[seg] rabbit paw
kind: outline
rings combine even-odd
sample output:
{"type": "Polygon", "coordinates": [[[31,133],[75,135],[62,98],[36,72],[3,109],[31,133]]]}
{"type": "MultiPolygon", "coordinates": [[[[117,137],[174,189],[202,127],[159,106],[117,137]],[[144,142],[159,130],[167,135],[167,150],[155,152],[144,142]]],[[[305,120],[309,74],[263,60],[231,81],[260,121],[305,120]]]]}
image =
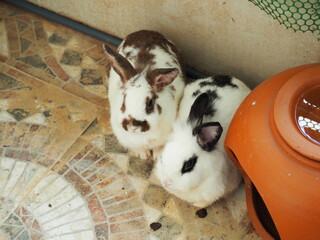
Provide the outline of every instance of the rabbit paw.
{"type": "Polygon", "coordinates": [[[206,207],[210,205],[211,203],[212,202],[202,201],[200,202],[193,202],[192,205],[194,205],[196,207],[201,208],[201,209],[206,207]]]}
{"type": "Polygon", "coordinates": [[[134,149],[136,150],[130,150],[130,155],[135,156],[133,157],[139,158],[144,160],[149,158],[150,156],[150,151],[140,150],[134,149]]]}
{"type": "Polygon", "coordinates": [[[151,156],[152,160],[157,161],[159,160],[157,159],[160,159],[163,148],[164,147],[158,147],[152,150],[151,151],[152,156],[151,154],[151,156]]]}

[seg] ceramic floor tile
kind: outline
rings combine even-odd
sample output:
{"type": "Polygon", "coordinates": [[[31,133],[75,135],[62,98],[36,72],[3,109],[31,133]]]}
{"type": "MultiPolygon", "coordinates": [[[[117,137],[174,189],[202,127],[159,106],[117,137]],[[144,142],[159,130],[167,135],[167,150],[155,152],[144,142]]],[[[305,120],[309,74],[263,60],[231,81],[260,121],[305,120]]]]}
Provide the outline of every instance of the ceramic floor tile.
{"type": "Polygon", "coordinates": [[[0,21],[0,53],[6,56],[10,55],[9,54],[9,51],[8,46],[7,37],[5,29],[5,25],[4,21],[0,21]]]}
{"type": "Polygon", "coordinates": [[[161,187],[160,186],[151,184],[152,185],[149,185],[143,197],[144,202],[145,202],[150,206],[160,211],[162,211],[169,200],[170,198],[170,194],[161,187]]]}
{"type": "MultiPolygon", "coordinates": [[[[67,233],[71,234],[75,231],[87,228],[92,225],[92,219],[84,201],[80,198],[78,198],[77,204],[82,203],[82,208],[78,208],[74,212],[73,207],[69,202],[61,202],[61,199],[73,197],[80,194],[62,177],[52,172],[45,177],[41,173],[41,169],[45,168],[36,164],[23,162],[15,159],[1,158],[1,165],[7,169],[10,169],[10,175],[5,176],[1,181],[3,183],[1,191],[1,199],[10,199],[26,209],[31,217],[37,220],[43,235],[50,236],[54,235],[57,236],[62,235],[67,233]],[[31,192],[26,198],[19,198],[19,196],[23,195],[28,187],[33,182],[31,178],[37,178],[38,180],[36,185],[31,192]],[[59,216],[48,218],[50,210],[58,207],[61,209],[62,205],[66,206],[62,212],[54,211],[59,216]],[[77,228],[73,227],[78,218],[91,224],[77,224],[77,228]],[[15,186],[19,185],[23,185],[14,195],[15,186]],[[63,228],[59,226],[65,222],[66,223],[63,228]],[[75,212],[75,216],[71,214],[75,212]]],[[[4,223],[12,222],[12,217],[8,216],[4,223]]],[[[28,227],[25,223],[23,226],[31,228],[30,223],[28,227]]]]}
{"type": "MultiPolygon", "coordinates": [[[[66,46],[69,41],[72,37],[72,34],[65,31],[64,31],[59,30],[51,34],[50,35],[49,39],[49,43],[56,45],[62,46],[66,46]]],[[[48,31],[47,32],[48,34],[48,31]]]]}
{"type": "Polygon", "coordinates": [[[157,231],[155,231],[154,235],[161,239],[169,240],[170,239],[174,239],[180,235],[183,230],[183,227],[178,224],[171,219],[165,216],[161,216],[158,222],[161,226],[157,231]]]}
{"type": "MultiPolygon", "coordinates": [[[[26,120],[36,114],[43,114],[40,119],[41,125],[47,125],[38,128],[39,133],[34,135],[30,143],[29,150],[36,150],[53,158],[61,156],[90,124],[94,119],[94,114],[98,109],[88,102],[62,91],[47,84],[41,82],[11,67],[5,74],[5,77],[15,79],[14,86],[3,86],[4,90],[12,90],[12,96],[7,97],[7,108],[6,112],[12,116],[17,121],[26,120]],[[68,134],[61,135],[63,131],[68,131],[68,134]],[[19,84],[24,86],[18,88],[19,84]],[[42,144],[40,148],[38,144],[42,144]]],[[[16,125],[12,125],[7,131],[7,134],[14,136],[16,125]]],[[[39,123],[39,118],[35,117],[34,125],[39,123]]],[[[14,144],[8,140],[6,146],[11,146],[14,144]]],[[[0,79],[1,82],[7,79],[0,79]]]]}
{"type": "Polygon", "coordinates": [[[0,1],[0,102],[0,239],[30,239],[34,240],[55,239],[144,240],[204,240],[215,239],[250,240],[259,239],[250,222],[245,204],[245,192],[243,184],[233,193],[202,211],[202,215],[197,214],[198,209],[168,193],[162,187],[154,172],[154,162],[130,157],[126,149],[121,146],[112,132],[109,120],[110,116],[106,85],[108,80],[105,74],[109,65],[102,48],[102,42],[0,1]]]}
{"type": "Polygon", "coordinates": [[[182,219],[182,214],[180,212],[179,205],[178,207],[178,202],[173,198],[171,198],[167,203],[164,209],[163,210],[163,214],[169,217],[176,222],[181,225],[183,225],[184,221],[183,217],[182,219]]]}
{"type": "Polygon", "coordinates": [[[22,10],[14,14],[8,14],[0,24],[1,33],[0,38],[0,52],[2,61],[18,68],[42,80],[61,87],[66,83],[74,81],[82,91],[71,88],[65,88],[74,94],[87,97],[87,99],[94,101],[106,99],[106,91],[104,82],[106,82],[105,69],[106,62],[101,63],[105,58],[101,48],[102,43],[89,37],[84,37],[84,35],[59,25],[49,22],[22,10]],[[8,60],[6,56],[12,57],[8,60]],[[98,59],[96,55],[99,55],[98,59]]]}
{"type": "Polygon", "coordinates": [[[147,204],[144,204],[143,207],[144,208],[147,220],[147,221],[149,225],[155,222],[159,219],[162,214],[162,212],[158,210],[157,209],[152,207],[147,204]]]}
{"type": "Polygon", "coordinates": [[[33,67],[20,61],[17,61],[12,59],[5,62],[10,65],[11,65],[24,72],[39,79],[49,83],[56,86],[62,86],[62,84],[60,80],[49,74],[45,71],[44,71],[39,68],[33,67]]]}

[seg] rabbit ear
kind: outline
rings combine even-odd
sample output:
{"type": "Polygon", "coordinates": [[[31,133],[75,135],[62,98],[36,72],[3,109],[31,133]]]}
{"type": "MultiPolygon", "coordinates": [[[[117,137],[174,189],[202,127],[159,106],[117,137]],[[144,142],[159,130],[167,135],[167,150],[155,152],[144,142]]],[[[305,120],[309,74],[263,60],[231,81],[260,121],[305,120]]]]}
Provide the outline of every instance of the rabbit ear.
{"type": "Polygon", "coordinates": [[[219,122],[211,122],[200,125],[196,128],[197,136],[197,141],[200,147],[204,150],[209,152],[209,151],[213,150],[214,147],[220,138],[223,131],[223,129],[219,122]]]}
{"type": "Polygon", "coordinates": [[[103,46],[109,61],[110,61],[113,68],[119,75],[121,78],[122,83],[124,83],[138,73],[136,71],[133,67],[128,60],[121,55],[117,52],[105,44],[103,46]]]}
{"type": "Polygon", "coordinates": [[[159,69],[155,69],[148,72],[146,77],[151,86],[155,89],[156,92],[158,92],[162,91],[165,87],[173,82],[177,76],[179,72],[180,71],[176,68],[157,68],[159,69]]]}
{"type": "MultiPolygon", "coordinates": [[[[197,97],[191,107],[190,112],[188,118],[188,122],[191,123],[194,128],[194,130],[200,125],[202,124],[203,117],[207,109],[209,102],[209,96],[207,93],[203,93],[197,97]]],[[[193,132],[194,137],[196,133],[195,131],[194,131],[193,132]]]]}

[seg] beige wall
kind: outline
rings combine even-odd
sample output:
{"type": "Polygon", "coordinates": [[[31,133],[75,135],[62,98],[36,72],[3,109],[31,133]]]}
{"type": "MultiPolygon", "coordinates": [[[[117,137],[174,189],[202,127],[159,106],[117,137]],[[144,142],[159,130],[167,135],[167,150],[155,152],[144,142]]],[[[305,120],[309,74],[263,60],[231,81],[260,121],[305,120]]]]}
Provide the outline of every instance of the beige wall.
{"type": "Polygon", "coordinates": [[[173,41],[181,50],[187,63],[198,69],[211,73],[230,74],[238,77],[252,87],[256,86],[260,82],[280,71],[295,66],[309,63],[320,62],[320,43],[313,34],[309,33],[294,32],[286,29],[270,16],[246,0],[126,0],[28,0],[36,4],[121,38],[134,31],[141,29],[150,29],[160,31],[173,41]]]}

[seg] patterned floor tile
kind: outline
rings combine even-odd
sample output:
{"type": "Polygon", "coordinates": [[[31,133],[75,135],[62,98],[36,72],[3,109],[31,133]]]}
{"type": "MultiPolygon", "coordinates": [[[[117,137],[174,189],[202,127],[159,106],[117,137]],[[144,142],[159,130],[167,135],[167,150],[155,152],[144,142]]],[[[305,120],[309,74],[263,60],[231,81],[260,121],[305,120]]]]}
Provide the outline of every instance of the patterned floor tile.
{"type": "MultiPolygon", "coordinates": [[[[20,10],[13,14],[8,14],[0,24],[0,30],[2,29],[0,36],[0,51],[1,59],[8,64],[16,67],[42,80],[57,86],[63,87],[65,83],[72,82],[78,85],[84,91],[72,91],[73,94],[79,95],[95,102],[98,100],[106,99],[105,78],[105,57],[101,48],[101,42],[88,37],[84,38],[84,35],[64,27],[55,25],[32,14],[20,10]],[[91,66],[85,63],[82,65],[83,60],[87,58],[92,60],[91,66]],[[5,59],[8,55],[13,59],[5,59]],[[98,50],[100,57],[96,57],[98,50]]],[[[68,90],[72,88],[64,88],[68,90]]]]}
{"type": "Polygon", "coordinates": [[[0,21],[0,53],[1,53],[6,56],[8,56],[9,52],[8,47],[7,37],[5,33],[5,28],[6,30],[5,26],[4,21],[0,21]]]}
{"type": "Polygon", "coordinates": [[[48,40],[50,44],[52,44],[62,46],[66,46],[68,42],[72,37],[72,34],[65,31],[58,31],[51,34],[48,40]]]}
{"type": "Polygon", "coordinates": [[[246,207],[244,186],[242,185],[233,193],[201,211],[164,190],[154,173],[154,161],[130,157],[127,151],[118,142],[112,131],[109,120],[110,116],[106,85],[108,80],[105,73],[109,66],[102,48],[102,42],[2,2],[0,4],[0,239],[35,240],[53,239],[144,240],[200,240],[219,239],[248,240],[259,239],[250,222],[246,207]]]}
{"type": "Polygon", "coordinates": [[[160,228],[157,230],[156,231],[152,230],[150,230],[155,232],[153,234],[160,239],[167,240],[175,239],[176,237],[180,235],[183,230],[183,227],[178,224],[171,219],[165,216],[161,216],[159,220],[158,221],[160,228]]]}
{"type": "MultiPolygon", "coordinates": [[[[6,73],[1,73],[0,79],[2,91],[10,91],[14,95],[6,97],[7,103],[7,108],[5,113],[2,109],[4,119],[0,120],[1,121],[9,120],[9,114],[16,122],[25,121],[30,122],[30,118],[36,121],[32,124],[37,124],[46,125],[39,128],[37,135],[34,135],[28,142],[29,146],[28,149],[36,150],[51,157],[60,156],[70,147],[72,143],[89,125],[93,121],[95,116],[91,114],[97,111],[95,106],[81,99],[64,92],[49,85],[41,82],[11,67],[6,73]],[[68,130],[68,134],[63,137],[64,141],[61,141],[61,132],[68,130]]],[[[8,126],[7,135],[12,135],[15,130],[16,126],[8,126]]],[[[14,144],[8,136],[6,145],[13,146],[14,144]]]]}
{"type": "Polygon", "coordinates": [[[132,157],[130,157],[129,161],[129,165],[128,174],[133,176],[142,178],[143,179],[148,179],[148,178],[150,175],[154,165],[154,161],[150,159],[142,160],[138,158],[132,157]]]}

